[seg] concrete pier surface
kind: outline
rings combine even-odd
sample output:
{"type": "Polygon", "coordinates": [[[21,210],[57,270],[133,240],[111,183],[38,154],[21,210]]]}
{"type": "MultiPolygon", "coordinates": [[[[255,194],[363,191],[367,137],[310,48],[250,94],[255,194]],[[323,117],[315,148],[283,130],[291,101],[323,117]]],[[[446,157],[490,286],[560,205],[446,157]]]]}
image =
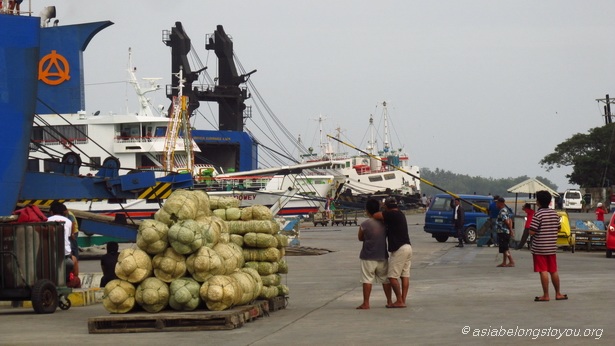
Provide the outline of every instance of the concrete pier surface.
{"type": "MultiPolygon", "coordinates": [[[[597,344],[614,344],[615,328],[612,322],[615,305],[615,259],[606,259],[604,251],[557,252],[562,292],[568,295],[568,300],[556,301],[551,287],[551,302],[534,302],[534,297],[542,294],[538,273],[533,272],[531,253],[526,249],[512,252],[517,267],[501,268],[495,266],[502,261],[497,248],[469,246],[457,249],[453,240],[440,244],[423,231],[424,214],[407,215],[413,249],[408,307],[404,309],[385,308],[385,298],[381,287],[374,285],[370,310],[355,310],[362,300],[358,254],[362,245],[357,238],[358,226],[301,227],[301,247],[330,250],[323,255],[287,256],[290,271],[282,280],[291,288],[287,307],[232,330],[213,331],[89,334],[87,322],[90,317],[110,316],[101,304],[77,307],[47,315],[36,315],[32,309],[0,307],[0,345],[36,344],[91,345],[124,344],[128,345],[197,344],[220,345],[318,345],[459,344],[597,344]]],[[[81,272],[100,271],[99,261],[94,260],[81,262],[81,272]]]]}

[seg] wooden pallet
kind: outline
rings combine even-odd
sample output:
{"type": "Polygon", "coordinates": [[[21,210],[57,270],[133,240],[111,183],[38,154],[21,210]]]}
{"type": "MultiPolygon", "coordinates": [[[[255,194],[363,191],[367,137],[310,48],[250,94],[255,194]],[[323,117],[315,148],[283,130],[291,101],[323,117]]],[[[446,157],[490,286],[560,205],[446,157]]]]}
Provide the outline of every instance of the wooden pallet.
{"type": "Polygon", "coordinates": [[[261,302],[255,302],[255,304],[236,307],[223,311],[208,311],[206,310],[187,312],[164,311],[159,313],[144,313],[144,312],[124,314],[115,314],[106,316],[88,318],[88,329],[90,334],[115,333],[163,332],[190,331],[219,330],[229,330],[241,327],[246,323],[264,315],[264,304],[261,302]]]}
{"type": "Polygon", "coordinates": [[[285,309],[286,305],[286,297],[284,296],[277,296],[273,298],[268,300],[268,311],[277,311],[283,309],[285,309]]]}

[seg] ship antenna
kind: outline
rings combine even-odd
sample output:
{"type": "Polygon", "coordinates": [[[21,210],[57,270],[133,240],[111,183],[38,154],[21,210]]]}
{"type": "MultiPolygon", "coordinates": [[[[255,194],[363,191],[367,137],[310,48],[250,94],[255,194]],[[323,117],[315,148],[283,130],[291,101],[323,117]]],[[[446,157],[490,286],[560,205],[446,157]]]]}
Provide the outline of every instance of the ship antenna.
{"type": "Polygon", "coordinates": [[[383,108],[384,126],[384,149],[383,149],[385,153],[388,153],[390,149],[389,135],[388,126],[388,115],[387,104],[385,100],[382,104],[383,104],[383,108]]]}

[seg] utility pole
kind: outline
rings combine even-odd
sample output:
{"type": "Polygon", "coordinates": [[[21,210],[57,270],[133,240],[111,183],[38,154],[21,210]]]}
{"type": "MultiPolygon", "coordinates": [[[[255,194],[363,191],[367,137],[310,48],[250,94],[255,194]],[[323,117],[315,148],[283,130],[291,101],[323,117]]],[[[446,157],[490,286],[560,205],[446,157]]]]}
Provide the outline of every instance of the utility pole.
{"type": "Polygon", "coordinates": [[[605,125],[612,123],[612,117],[610,104],[615,103],[615,99],[610,99],[609,95],[608,93],[604,99],[596,99],[597,102],[601,102],[605,104],[604,109],[605,125]]]}

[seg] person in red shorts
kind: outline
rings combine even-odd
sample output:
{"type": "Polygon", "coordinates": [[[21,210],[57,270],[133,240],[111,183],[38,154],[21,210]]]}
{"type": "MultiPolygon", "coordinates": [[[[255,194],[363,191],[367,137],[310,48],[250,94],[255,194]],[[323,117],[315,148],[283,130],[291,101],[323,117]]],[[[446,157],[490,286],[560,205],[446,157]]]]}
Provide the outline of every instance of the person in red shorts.
{"type": "Polygon", "coordinates": [[[536,192],[536,200],[539,208],[534,215],[530,225],[529,232],[532,237],[531,247],[531,251],[533,255],[534,271],[539,273],[541,284],[543,291],[543,295],[535,297],[534,301],[539,302],[545,302],[550,300],[549,291],[549,274],[555,290],[555,300],[567,300],[568,296],[560,293],[560,280],[557,268],[556,254],[557,248],[557,236],[560,225],[560,219],[556,212],[548,207],[552,198],[550,193],[544,190],[536,192]]]}

